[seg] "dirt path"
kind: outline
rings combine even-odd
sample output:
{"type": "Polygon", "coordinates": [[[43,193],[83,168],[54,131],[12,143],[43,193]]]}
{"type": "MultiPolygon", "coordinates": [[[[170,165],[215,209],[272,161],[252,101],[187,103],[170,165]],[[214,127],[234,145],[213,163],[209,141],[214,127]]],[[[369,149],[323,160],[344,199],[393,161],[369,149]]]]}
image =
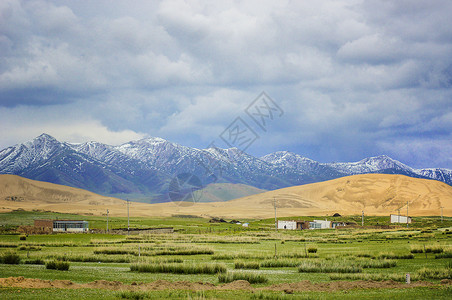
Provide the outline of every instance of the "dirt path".
{"type": "MultiPolygon", "coordinates": [[[[369,289],[382,288],[386,289],[393,288],[409,288],[425,286],[434,286],[438,284],[422,281],[415,282],[409,285],[403,283],[392,281],[339,281],[320,283],[313,283],[307,280],[293,283],[288,283],[276,284],[264,287],[256,288],[252,286],[246,281],[240,280],[225,284],[219,285],[215,285],[211,283],[181,281],[173,282],[162,280],[146,283],[137,283],[127,284],[117,281],[111,281],[99,280],[84,284],[80,284],[67,280],[45,280],[29,278],[20,277],[0,278],[0,286],[7,287],[32,288],[54,288],[69,289],[86,288],[116,290],[132,290],[139,291],[162,290],[191,290],[195,291],[202,290],[257,290],[284,291],[287,293],[306,291],[332,291],[356,289],[369,289]]],[[[442,280],[441,285],[450,285],[452,280],[442,280]]]]}

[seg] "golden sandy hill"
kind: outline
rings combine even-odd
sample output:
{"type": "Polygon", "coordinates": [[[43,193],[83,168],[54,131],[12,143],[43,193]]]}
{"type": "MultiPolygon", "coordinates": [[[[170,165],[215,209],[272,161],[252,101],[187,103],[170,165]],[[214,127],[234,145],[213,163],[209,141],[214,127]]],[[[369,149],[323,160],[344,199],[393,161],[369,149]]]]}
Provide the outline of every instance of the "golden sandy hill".
{"type": "MultiPolygon", "coordinates": [[[[445,216],[452,216],[452,187],[442,182],[430,180],[413,178],[400,175],[368,174],[345,177],[324,182],[275,190],[224,202],[196,203],[184,203],[180,206],[173,202],[156,204],[138,203],[134,202],[130,204],[130,215],[135,216],[159,216],[164,217],[179,214],[188,214],[206,217],[241,218],[270,218],[274,216],[274,202],[276,201],[278,216],[329,215],[337,212],[342,215],[361,214],[362,209],[368,215],[384,215],[395,214],[400,207],[402,214],[406,214],[406,203],[409,202],[409,215],[417,216],[440,215],[441,211],[440,207],[444,207],[443,212],[445,216]]],[[[37,209],[71,213],[102,215],[109,209],[111,216],[127,216],[126,202],[119,199],[101,196],[84,190],[26,179],[11,175],[0,175],[0,211],[7,211],[20,208],[27,210],[37,209]]]]}

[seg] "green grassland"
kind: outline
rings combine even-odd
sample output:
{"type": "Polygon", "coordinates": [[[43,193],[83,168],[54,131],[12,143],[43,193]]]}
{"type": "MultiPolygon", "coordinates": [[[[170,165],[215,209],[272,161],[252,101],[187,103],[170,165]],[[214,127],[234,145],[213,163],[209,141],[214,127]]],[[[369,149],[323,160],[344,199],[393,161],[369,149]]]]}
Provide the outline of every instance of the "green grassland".
{"type": "MultiPolygon", "coordinates": [[[[178,290],[152,291],[117,291],[106,289],[49,289],[0,287],[0,299],[33,299],[47,297],[83,299],[139,299],[154,298],[195,299],[230,299],[234,298],[253,299],[316,299],[393,298],[408,297],[416,299],[435,298],[450,298],[452,294],[450,283],[452,270],[452,218],[424,217],[415,218],[408,228],[404,225],[388,226],[389,217],[365,217],[365,226],[361,226],[361,216],[342,217],[314,216],[283,219],[309,220],[326,219],[358,224],[355,228],[294,231],[274,231],[274,219],[260,220],[238,220],[249,223],[248,229],[233,223],[211,223],[206,219],[189,216],[175,216],[171,218],[130,218],[131,228],[147,228],[172,227],[176,230],[173,234],[121,235],[103,233],[32,235],[26,236],[14,233],[18,226],[32,225],[34,219],[81,219],[89,221],[91,229],[106,230],[106,217],[69,215],[49,212],[37,212],[15,211],[10,213],[0,214],[0,278],[21,276],[46,280],[67,280],[81,284],[98,280],[117,281],[128,284],[161,280],[211,283],[217,285],[237,279],[247,280],[256,289],[276,284],[300,282],[304,280],[321,284],[343,280],[352,282],[357,280],[372,281],[390,280],[404,282],[407,272],[411,275],[412,282],[427,281],[433,284],[429,287],[337,290],[330,292],[321,291],[285,292],[262,290],[214,290],[200,291],[178,290]],[[69,271],[63,271],[47,268],[50,262],[69,262],[69,271]],[[10,258],[17,258],[20,264],[8,264],[10,258]]],[[[127,228],[127,218],[109,217],[109,228],[127,228]]]]}

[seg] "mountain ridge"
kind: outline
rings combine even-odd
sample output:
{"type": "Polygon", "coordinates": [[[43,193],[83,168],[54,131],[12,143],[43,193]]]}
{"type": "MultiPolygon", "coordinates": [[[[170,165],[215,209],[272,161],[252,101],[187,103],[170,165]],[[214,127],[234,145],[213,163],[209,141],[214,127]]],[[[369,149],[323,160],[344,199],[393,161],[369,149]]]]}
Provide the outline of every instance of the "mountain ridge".
{"type": "Polygon", "coordinates": [[[225,149],[219,148],[200,149],[184,146],[158,138],[149,138],[124,143],[118,146],[113,146],[93,141],[82,143],[60,142],[48,134],[43,134],[31,140],[0,150],[0,174],[12,174],[38,180],[81,188],[107,196],[117,196],[123,198],[133,195],[141,195],[147,197],[155,197],[163,202],[169,201],[167,196],[170,183],[177,174],[188,173],[198,176],[204,187],[213,183],[221,183],[244,184],[262,190],[271,190],[329,180],[346,176],[372,173],[399,174],[411,177],[437,180],[452,185],[452,170],[438,168],[414,169],[385,155],[373,157],[350,163],[321,163],[288,151],[278,151],[258,158],[234,148],[225,149]]]}

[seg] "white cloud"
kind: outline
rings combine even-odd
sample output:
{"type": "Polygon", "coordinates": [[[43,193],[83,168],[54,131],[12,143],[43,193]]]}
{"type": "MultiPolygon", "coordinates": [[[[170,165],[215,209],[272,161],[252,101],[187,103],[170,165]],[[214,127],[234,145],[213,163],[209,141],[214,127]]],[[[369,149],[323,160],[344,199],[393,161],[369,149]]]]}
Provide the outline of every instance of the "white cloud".
{"type": "MultiPolygon", "coordinates": [[[[122,2],[99,1],[86,3],[70,1],[21,1],[8,0],[0,2],[0,106],[2,110],[2,145],[27,139],[46,131],[64,139],[93,139],[112,142],[149,135],[157,135],[184,144],[201,147],[217,136],[264,89],[285,109],[285,116],[273,124],[266,137],[259,140],[259,152],[288,149],[323,161],[340,160],[355,160],[390,149],[387,145],[398,139],[413,143],[426,134],[447,149],[447,128],[450,124],[452,77],[452,39],[449,1],[424,2],[420,1],[247,1],[243,2],[173,1],[136,1],[133,6],[122,2]]],[[[413,162],[423,159],[428,160],[428,155],[412,158],[413,162]]]]}
{"type": "Polygon", "coordinates": [[[58,109],[50,110],[48,108],[40,109],[31,109],[24,107],[15,107],[17,108],[6,109],[0,112],[0,126],[2,130],[0,134],[0,148],[3,148],[32,139],[45,132],[61,141],[75,142],[96,141],[113,145],[117,145],[132,140],[144,138],[146,134],[137,132],[130,130],[120,130],[114,131],[108,128],[97,120],[90,119],[89,116],[84,117],[77,114],[69,115],[58,115],[58,109]]]}

